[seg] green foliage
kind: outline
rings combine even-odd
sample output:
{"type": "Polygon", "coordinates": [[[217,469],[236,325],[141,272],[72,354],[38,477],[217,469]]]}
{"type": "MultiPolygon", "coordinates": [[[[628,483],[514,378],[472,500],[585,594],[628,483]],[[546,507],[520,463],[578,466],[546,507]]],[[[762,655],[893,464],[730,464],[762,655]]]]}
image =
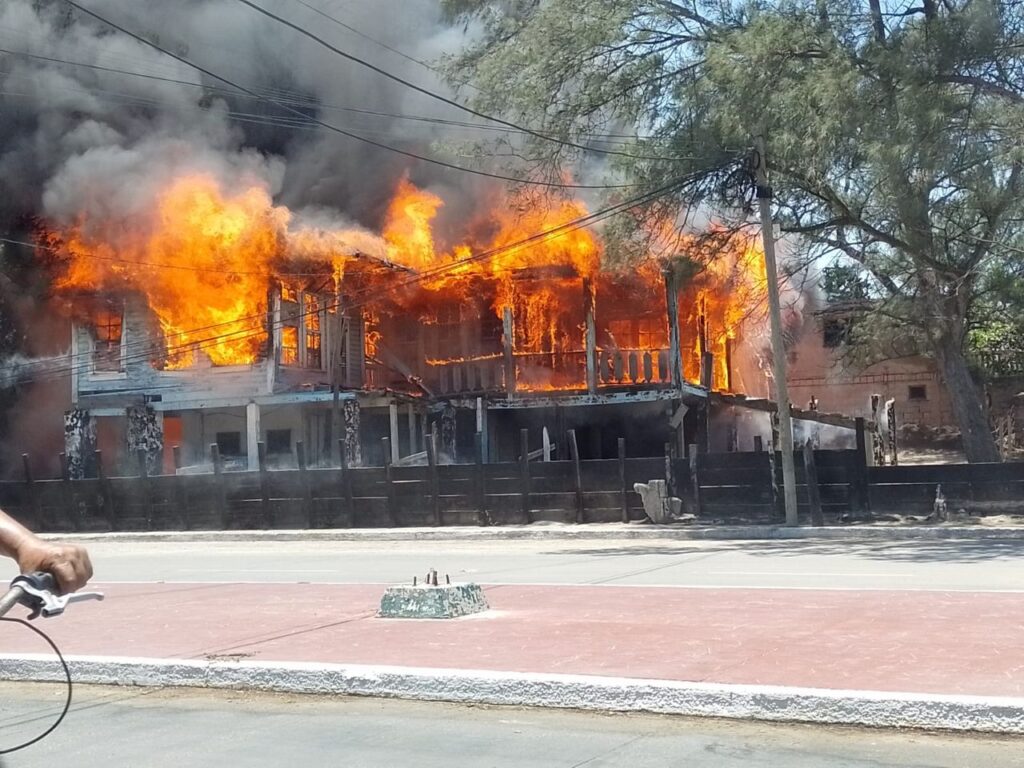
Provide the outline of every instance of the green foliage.
{"type": "Polygon", "coordinates": [[[869,298],[868,283],[862,274],[862,270],[852,265],[846,264],[839,264],[826,267],[822,271],[821,287],[829,302],[854,301],[865,300],[869,298]]]}
{"type": "MultiPolygon", "coordinates": [[[[564,141],[619,151],[604,158],[611,173],[652,190],[680,177],[691,181],[647,209],[646,217],[671,221],[678,210],[713,209],[740,222],[746,217],[752,183],[744,169],[755,134],[765,135],[777,220],[783,231],[799,235],[803,258],[846,256],[865,274],[867,290],[894,327],[912,328],[940,361],[948,381],[966,381],[965,344],[971,331],[989,321],[1001,302],[990,297],[990,275],[1020,274],[1024,211],[1024,0],[924,0],[916,3],[839,0],[442,0],[450,15],[481,30],[474,43],[446,64],[454,79],[471,79],[477,105],[515,118],[564,141]],[[610,134],[631,136],[626,144],[599,141],[610,134]]],[[[534,137],[506,139],[534,172],[557,174],[589,159],[576,149],[534,137]]],[[[955,408],[965,434],[983,434],[982,407],[964,387],[957,387],[955,408]]],[[[629,225],[618,224],[617,234],[630,241],[629,225]]]]}

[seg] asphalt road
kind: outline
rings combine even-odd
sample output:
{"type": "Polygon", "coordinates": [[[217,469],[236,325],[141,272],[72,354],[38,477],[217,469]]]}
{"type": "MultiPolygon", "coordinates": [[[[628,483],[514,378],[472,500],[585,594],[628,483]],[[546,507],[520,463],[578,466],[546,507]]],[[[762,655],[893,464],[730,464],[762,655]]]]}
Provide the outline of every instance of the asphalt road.
{"type": "MultiPolygon", "coordinates": [[[[0,759],[0,768],[49,768],[61,764],[77,768],[215,766],[274,768],[290,765],[344,765],[351,768],[589,768],[629,766],[635,768],[952,768],[1024,766],[1023,739],[691,720],[679,718],[456,706],[448,704],[207,691],[92,688],[76,687],[76,704],[63,725],[51,737],[24,751],[0,759]]],[[[0,750],[32,736],[51,722],[63,694],[59,686],[0,683],[0,750]]]]}
{"type": "Polygon", "coordinates": [[[591,584],[700,587],[1000,591],[1024,591],[1024,542],[969,540],[945,541],[671,541],[509,541],[473,542],[364,542],[90,543],[97,582],[244,582],[403,583],[433,567],[456,580],[471,580],[487,584],[591,584]]]}

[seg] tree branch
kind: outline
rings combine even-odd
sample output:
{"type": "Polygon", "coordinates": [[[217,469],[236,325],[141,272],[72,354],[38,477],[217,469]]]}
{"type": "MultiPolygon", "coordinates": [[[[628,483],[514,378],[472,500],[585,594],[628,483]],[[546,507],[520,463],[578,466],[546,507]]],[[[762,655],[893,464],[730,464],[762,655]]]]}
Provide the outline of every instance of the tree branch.
{"type": "Polygon", "coordinates": [[[981,91],[1009,99],[1018,105],[1024,103],[1024,96],[1010,88],[991,82],[979,77],[966,75],[947,74],[949,75],[939,75],[935,78],[937,82],[952,84],[968,85],[981,91]]]}

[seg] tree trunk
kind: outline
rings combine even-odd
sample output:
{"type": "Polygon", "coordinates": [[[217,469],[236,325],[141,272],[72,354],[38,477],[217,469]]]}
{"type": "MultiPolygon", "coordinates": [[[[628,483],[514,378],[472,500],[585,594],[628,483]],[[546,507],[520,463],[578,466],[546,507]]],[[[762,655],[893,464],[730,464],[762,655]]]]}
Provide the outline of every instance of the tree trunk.
{"type": "Polygon", "coordinates": [[[932,340],[945,381],[955,419],[961,431],[963,448],[968,461],[973,463],[1002,461],[993,436],[983,398],[970,373],[967,362],[960,344],[954,335],[948,334],[932,340]]]}

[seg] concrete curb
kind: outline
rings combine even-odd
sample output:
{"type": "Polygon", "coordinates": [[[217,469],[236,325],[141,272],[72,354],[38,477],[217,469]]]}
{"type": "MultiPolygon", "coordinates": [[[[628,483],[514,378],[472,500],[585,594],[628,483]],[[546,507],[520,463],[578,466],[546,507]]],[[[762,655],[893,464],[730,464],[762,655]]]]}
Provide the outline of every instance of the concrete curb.
{"type": "MultiPolygon", "coordinates": [[[[76,683],[167,687],[198,687],[414,699],[496,705],[565,708],[596,711],[643,712],[689,716],[867,726],[954,730],[1012,734],[1024,733],[1024,698],[964,696],[702,683],[570,675],[287,662],[236,662],[80,656],[67,659],[76,683]]],[[[63,672],[52,656],[34,655],[0,656],[0,679],[15,681],[63,681],[63,672]]]]}
{"type": "Polygon", "coordinates": [[[113,542],[221,542],[340,541],[363,542],[428,541],[579,540],[771,540],[794,539],[830,540],[995,540],[1024,541],[1024,527],[944,526],[914,526],[910,527],[871,525],[810,527],[762,526],[726,526],[706,527],[606,524],[563,525],[557,524],[535,524],[530,526],[417,528],[397,528],[200,531],[175,531],[44,534],[44,538],[86,543],[113,542]]]}

